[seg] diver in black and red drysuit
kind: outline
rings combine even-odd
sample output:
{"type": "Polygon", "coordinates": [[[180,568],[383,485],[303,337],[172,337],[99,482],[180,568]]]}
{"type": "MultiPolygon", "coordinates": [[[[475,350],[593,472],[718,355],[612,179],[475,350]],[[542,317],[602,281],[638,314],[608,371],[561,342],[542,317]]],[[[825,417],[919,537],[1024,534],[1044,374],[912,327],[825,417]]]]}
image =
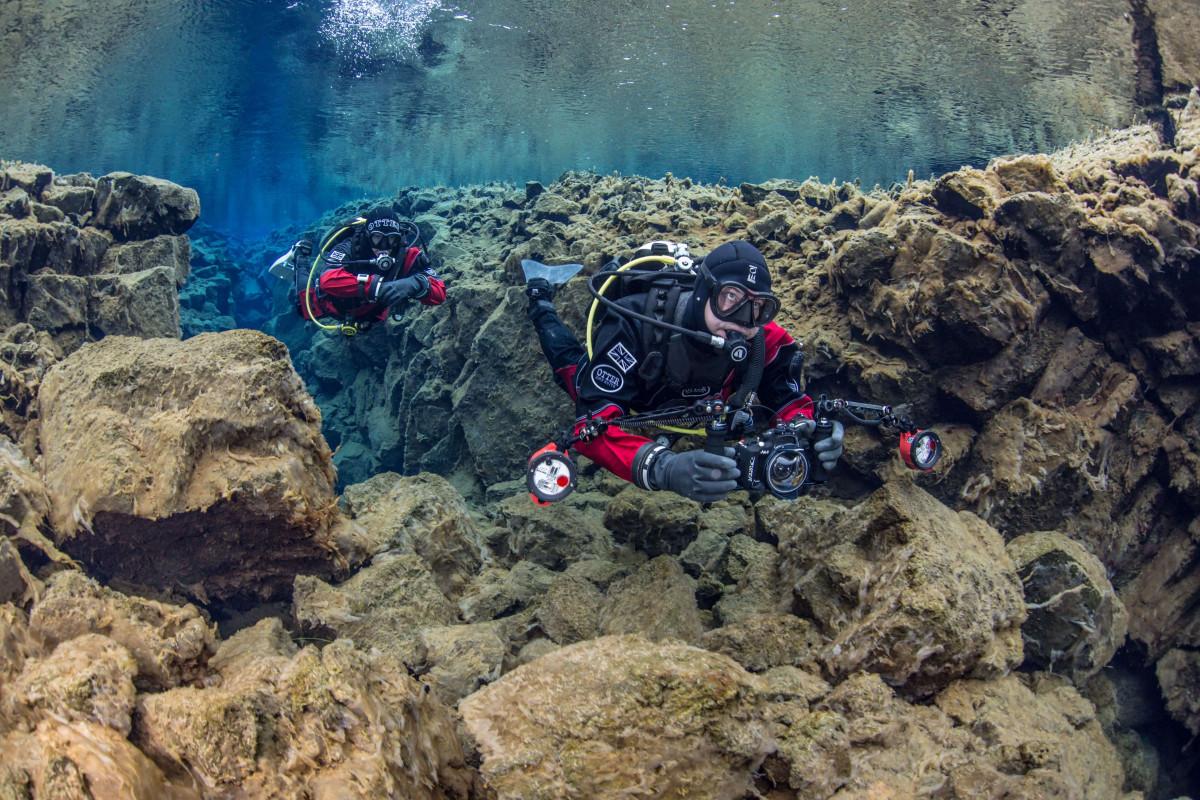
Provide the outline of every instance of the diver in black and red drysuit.
{"type": "MultiPolygon", "coordinates": [[[[726,352],[677,334],[670,336],[656,354],[646,346],[645,322],[620,313],[606,313],[595,330],[592,359],[560,319],[552,303],[554,286],[543,277],[527,281],[528,312],[557,383],[577,402],[577,433],[589,418],[611,419],[633,412],[647,412],[709,398],[728,399],[738,388],[747,365],[735,363],[726,352]],[[647,357],[664,363],[654,369],[644,368],[647,357]]],[[[772,421],[804,424],[813,418],[813,400],[798,386],[800,351],[792,336],[773,320],[780,304],[771,291],[771,276],[763,255],[747,241],[733,241],[718,246],[701,261],[693,290],[679,292],[673,307],[665,310],[667,320],[693,331],[703,331],[726,339],[763,337],[763,373],[757,389],[758,402],[773,411],[772,421]]],[[[669,490],[701,502],[714,502],[737,488],[738,468],[734,459],[699,449],[675,453],[665,443],[630,433],[613,424],[593,439],[576,443],[574,449],[618,476],[648,490],[669,490]]],[[[828,437],[814,442],[814,450],[825,469],[833,469],[842,453],[843,426],[835,421],[828,437]]],[[[645,307],[646,294],[632,294],[617,301],[623,307],[636,311],[645,307]]]]}
{"type": "Polygon", "coordinates": [[[302,317],[310,319],[332,316],[351,322],[371,322],[385,320],[391,308],[406,300],[415,299],[425,305],[439,305],[446,299],[446,287],[435,271],[423,249],[409,241],[397,216],[389,210],[379,210],[371,213],[355,233],[326,252],[317,285],[297,296],[298,310],[302,317]]]}

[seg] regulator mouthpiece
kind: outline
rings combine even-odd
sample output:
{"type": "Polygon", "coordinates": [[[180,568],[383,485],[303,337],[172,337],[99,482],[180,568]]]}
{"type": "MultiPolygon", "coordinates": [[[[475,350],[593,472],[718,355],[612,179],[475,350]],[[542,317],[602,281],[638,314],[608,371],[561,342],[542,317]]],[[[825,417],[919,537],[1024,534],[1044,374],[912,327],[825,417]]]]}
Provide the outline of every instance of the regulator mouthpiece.
{"type": "Polygon", "coordinates": [[[908,468],[921,471],[930,471],[939,461],[942,454],[942,444],[936,432],[925,430],[919,430],[912,433],[904,432],[900,434],[899,448],[902,459],[908,468]]]}
{"type": "Polygon", "coordinates": [[[748,342],[740,333],[732,332],[725,338],[723,347],[726,353],[732,362],[739,364],[743,362],[749,357],[750,349],[748,342]]]}

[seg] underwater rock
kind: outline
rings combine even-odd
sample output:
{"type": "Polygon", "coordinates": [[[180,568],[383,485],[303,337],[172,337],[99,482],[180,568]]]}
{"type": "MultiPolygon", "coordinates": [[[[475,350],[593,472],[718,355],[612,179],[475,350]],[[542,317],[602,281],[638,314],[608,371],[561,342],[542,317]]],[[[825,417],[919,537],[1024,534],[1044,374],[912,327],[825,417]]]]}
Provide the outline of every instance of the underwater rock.
{"type": "Polygon", "coordinates": [[[1168,710],[1175,719],[1184,724],[1193,735],[1200,735],[1200,652],[1174,649],[1165,654],[1156,664],[1156,672],[1168,710]]]}
{"type": "Polygon", "coordinates": [[[614,551],[612,537],[602,524],[597,514],[578,505],[578,495],[554,506],[553,510],[535,506],[525,494],[503,500],[495,510],[509,532],[507,548],[515,557],[532,561],[554,570],[561,570],[574,561],[592,558],[609,560],[614,551]]]}
{"type": "Polygon", "coordinates": [[[753,615],[705,633],[699,643],[703,648],[731,656],[750,672],[761,672],[784,666],[804,667],[814,671],[819,671],[819,655],[824,643],[812,623],[790,614],[753,615]]]}
{"type": "Polygon", "coordinates": [[[688,574],[697,579],[703,575],[716,576],[722,571],[724,560],[729,548],[730,538],[722,532],[711,529],[705,529],[700,532],[685,548],[679,556],[678,561],[688,574]]]}
{"type": "Polygon", "coordinates": [[[427,473],[404,477],[394,473],[379,473],[363,483],[347,487],[343,495],[344,502],[353,519],[365,529],[370,553],[414,553],[423,559],[441,590],[449,599],[457,599],[481,567],[484,544],[462,497],[443,477],[427,473]]]}
{"type": "Polygon", "coordinates": [[[350,638],[363,647],[374,647],[412,666],[419,664],[424,657],[418,635],[422,627],[451,625],[457,621],[457,608],[441,592],[427,566],[419,556],[383,553],[343,584],[332,586],[314,576],[302,575],[296,577],[293,599],[293,615],[299,628],[318,638],[350,638]]]}
{"type": "Polygon", "coordinates": [[[936,705],[957,723],[971,730],[988,731],[986,753],[1001,772],[1022,777],[1025,784],[1053,795],[1104,798],[1123,798],[1123,771],[1114,748],[1104,736],[1092,705],[1061,677],[1039,673],[1026,682],[1012,675],[993,681],[963,681],[953,684],[935,698],[936,705]]]}
{"type": "Polygon", "coordinates": [[[555,578],[556,573],[536,563],[528,561],[520,561],[509,570],[497,567],[488,567],[475,577],[459,599],[458,604],[464,620],[468,622],[481,622],[513,614],[523,609],[546,591],[555,578]]]}
{"type": "Polygon", "coordinates": [[[105,273],[123,274],[139,272],[161,266],[168,267],[174,276],[176,288],[182,288],[190,273],[191,246],[188,237],[161,235],[152,239],[115,245],[105,252],[100,268],[105,273]]]}
{"type": "Polygon", "coordinates": [[[600,636],[600,613],[605,597],[594,584],[584,578],[564,573],[553,580],[547,588],[545,594],[538,598],[535,605],[535,615],[539,624],[549,638],[559,645],[566,645],[600,636]]]}
{"type": "Polygon", "coordinates": [[[1090,705],[1067,685],[1040,676],[1025,683],[1012,675],[993,681],[958,681],[936,697],[936,705],[908,705],[875,675],[860,673],[842,682],[824,697],[769,703],[763,708],[779,747],[763,764],[760,788],[787,787],[795,792],[767,796],[795,798],[843,796],[884,797],[944,796],[963,798],[1011,796],[1125,798],[1124,774],[1114,748],[1104,737],[1090,705]]]}
{"type": "MultiPolygon", "coordinates": [[[[31,426],[29,417],[42,379],[51,366],[63,357],[62,351],[47,332],[36,330],[27,323],[18,323],[0,331],[0,430],[24,451],[37,452],[32,442],[36,434],[36,425],[31,426]]],[[[42,484],[39,476],[35,482],[42,484]]],[[[8,450],[6,444],[0,448],[8,450]]],[[[39,490],[44,495],[44,488],[39,490]]]]}
{"type": "Polygon", "coordinates": [[[95,276],[89,279],[89,323],[98,336],[136,336],[144,338],[180,338],[180,326],[176,270],[169,266],[159,266],[137,272],[95,276]]]}
{"type": "Polygon", "coordinates": [[[599,799],[623,797],[649,787],[700,800],[742,798],[750,783],[751,775],[771,747],[763,730],[749,718],[749,695],[755,679],[726,657],[673,642],[652,643],[638,636],[609,636],[559,649],[517,669],[465,699],[459,706],[467,729],[481,750],[484,782],[501,799],[536,800],[576,796],[599,799]]]}
{"type": "Polygon", "coordinates": [[[39,582],[28,571],[16,546],[6,537],[0,540],[0,604],[11,602],[22,602],[32,597],[39,582]]]}
{"type": "Polygon", "coordinates": [[[420,633],[420,643],[424,656],[422,681],[432,686],[439,699],[452,706],[482,686],[497,679],[500,675],[508,649],[508,643],[501,635],[501,628],[495,623],[425,627],[420,633]]]}
{"type": "Polygon", "coordinates": [[[53,333],[71,329],[82,329],[88,321],[89,282],[86,278],[50,273],[29,275],[25,301],[25,319],[35,328],[53,333]]]}
{"type": "Polygon", "coordinates": [[[626,543],[651,557],[664,554],[677,555],[693,540],[700,528],[701,504],[673,493],[661,492],[649,492],[629,485],[608,503],[603,524],[612,532],[616,541],[626,543]]]}
{"type": "Polygon", "coordinates": [[[860,505],[836,517],[816,532],[803,524],[803,508],[791,522],[786,508],[775,512],[773,531],[780,539],[781,570],[805,616],[811,616],[831,640],[822,660],[833,674],[845,676],[859,669],[874,672],[912,696],[927,696],[962,676],[988,677],[1002,674],[1022,661],[1020,627],[1026,615],[1019,580],[997,532],[973,514],[951,511],[919,488],[896,481],[885,485],[860,505]]]}
{"type": "Polygon", "coordinates": [[[94,186],[68,184],[61,176],[54,178],[53,183],[44,190],[41,196],[42,202],[58,209],[66,215],[71,217],[78,224],[84,221],[84,217],[90,216],[95,194],[94,186]]]}
{"type": "Polygon", "coordinates": [[[1200,26],[1200,11],[1187,0],[1146,0],[1146,10],[1150,13],[1161,62],[1163,90],[1178,90],[1187,91],[1200,84],[1200,56],[1196,52],[1193,39],[1187,34],[1200,26]]]}
{"type": "Polygon", "coordinates": [[[268,648],[271,668],[254,674],[228,668],[219,684],[210,688],[183,688],[141,697],[133,740],[145,751],[180,774],[192,773],[209,790],[205,796],[219,796],[232,791],[251,799],[286,796],[345,797],[467,798],[471,781],[447,710],[390,658],[359,652],[348,642],[336,642],[323,648],[305,647],[288,659],[268,648]]]}
{"type": "Polygon", "coordinates": [[[199,800],[202,796],[190,782],[180,785],[170,782],[158,765],[115,729],[89,722],[44,722],[31,732],[13,732],[0,740],[0,752],[4,758],[4,766],[0,771],[0,791],[11,790],[14,797],[93,798],[128,798],[132,800],[199,800]]]}
{"type": "Polygon", "coordinates": [[[677,561],[669,556],[663,555],[646,562],[633,574],[616,582],[610,586],[599,616],[600,631],[606,635],[636,633],[652,640],[675,638],[690,643],[697,643],[704,631],[695,596],[695,581],[683,572],[677,561]]]}
{"type": "Polygon", "coordinates": [[[53,367],[44,379],[38,399],[42,468],[51,501],[50,515],[58,545],[102,575],[158,587],[184,587],[202,600],[253,596],[264,599],[286,594],[296,573],[334,574],[338,563],[330,528],[335,519],[332,466],[319,429],[320,415],[293,370],[282,345],[264,334],[244,330],[198,336],[185,342],[111,337],[89,345],[53,367]]]}
{"type": "MultiPolygon", "coordinates": [[[[0,220],[0,264],[10,267],[18,285],[24,281],[26,276],[44,268],[59,274],[85,276],[99,273],[104,255],[112,242],[110,234],[89,227],[79,228],[67,222],[42,223],[30,219],[20,220],[0,220]]],[[[8,297],[10,307],[18,306],[19,293],[12,293],[8,297]]]]}
{"type": "Polygon", "coordinates": [[[49,648],[91,634],[102,635],[125,648],[137,663],[137,673],[133,680],[140,690],[162,690],[194,681],[204,674],[206,662],[215,650],[216,631],[193,605],[175,606],[123,594],[104,587],[76,570],[65,570],[50,577],[46,591],[32,607],[28,626],[49,648]]]}
{"type": "Polygon", "coordinates": [[[28,193],[19,188],[13,188],[0,193],[0,215],[6,215],[17,219],[29,216],[31,212],[31,203],[28,193]]]}
{"type": "Polygon", "coordinates": [[[1072,413],[1045,407],[1022,397],[997,412],[981,432],[972,451],[969,478],[961,493],[964,506],[1010,535],[1033,530],[1055,528],[1091,498],[1092,486],[1085,471],[1090,462],[1090,430],[1072,413]]]}
{"type": "Polygon", "coordinates": [[[776,548],[769,544],[757,541],[743,534],[737,534],[730,539],[724,562],[724,572],[715,576],[725,584],[720,598],[713,609],[721,623],[726,625],[762,614],[771,614],[780,609],[788,592],[780,583],[778,574],[779,556],[776,548]]]}
{"type": "Polygon", "coordinates": [[[1100,561],[1079,544],[1056,532],[1038,532],[1023,535],[1009,542],[1006,548],[1016,567],[1023,586],[1028,617],[1022,626],[1025,663],[1057,672],[1066,672],[1077,685],[1105,666],[1122,644],[1126,633],[1127,616],[1124,606],[1116,595],[1100,561]]]}
{"type": "Polygon", "coordinates": [[[1157,659],[1174,647],[1189,649],[1200,647],[1200,619],[1195,612],[1196,604],[1200,598],[1200,571],[1195,567],[1200,554],[1200,521],[1192,516],[1175,526],[1163,526],[1162,538],[1156,542],[1157,551],[1129,582],[1119,589],[1129,614],[1129,634],[1147,647],[1151,659],[1157,659]]]}
{"type": "Polygon", "coordinates": [[[980,219],[991,214],[1004,193],[1004,188],[994,172],[977,170],[972,168],[964,168],[939,176],[932,189],[932,195],[939,210],[948,216],[972,219],[980,219]]]}
{"type": "Polygon", "coordinates": [[[106,726],[123,735],[129,735],[136,694],[134,678],[138,671],[137,663],[128,650],[108,637],[97,634],[85,634],[60,643],[44,658],[29,661],[20,675],[7,686],[0,714],[25,730],[32,730],[43,720],[65,723],[83,722],[106,726]]]}
{"type": "Polygon", "coordinates": [[[34,197],[38,197],[45,188],[50,185],[54,172],[48,167],[38,164],[23,162],[11,162],[5,161],[0,172],[0,192],[14,187],[18,187],[34,197]]]}
{"type": "Polygon", "coordinates": [[[94,212],[93,224],[110,231],[120,240],[145,239],[164,234],[183,234],[194,224],[200,213],[199,197],[195,191],[162,179],[121,172],[114,172],[97,179],[93,204],[94,212]]]}

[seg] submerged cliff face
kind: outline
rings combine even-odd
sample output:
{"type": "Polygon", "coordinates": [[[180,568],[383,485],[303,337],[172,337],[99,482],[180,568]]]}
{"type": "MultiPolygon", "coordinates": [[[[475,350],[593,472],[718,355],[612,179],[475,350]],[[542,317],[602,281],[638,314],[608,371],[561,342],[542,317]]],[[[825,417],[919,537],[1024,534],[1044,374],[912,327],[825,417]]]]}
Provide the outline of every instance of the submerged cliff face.
{"type": "MultiPolygon", "coordinates": [[[[1047,156],[1018,156],[877,193],[813,182],[709,187],[686,180],[569,174],[550,186],[407,190],[389,202],[423,227],[451,300],[350,340],[312,334],[284,311],[270,324],[325,408],[323,421],[278,342],[250,330],[184,339],[98,337],[94,327],[40,328],[21,303],[4,338],[20,388],[3,401],[12,442],[0,448],[4,536],[0,543],[0,788],[17,795],[182,796],[621,797],[638,790],[702,797],[948,796],[1165,797],[1186,788],[1189,774],[1162,711],[1196,734],[1196,466],[1200,400],[1200,97],[1176,114],[1173,146],[1143,127],[1047,156]],[[727,238],[750,238],[767,254],[784,307],[781,322],[807,346],[809,390],[913,405],[915,415],[944,434],[947,457],[935,472],[912,479],[878,437],[853,430],[831,491],[787,503],[737,494],[711,507],[636,489],[588,468],[575,495],[548,510],[529,504],[521,480],[526,454],[572,415],[537,353],[517,275],[520,258],[583,262],[589,271],[646,240],[667,237],[703,252],[727,238]],[[338,499],[322,422],[347,486],[338,499]]],[[[183,296],[217,309],[247,265],[208,259],[183,296]]],[[[569,325],[581,330],[587,292],[573,281],[557,300],[569,325]]],[[[48,280],[77,268],[8,259],[9,274],[48,280]]],[[[120,237],[140,230],[149,208],[122,218],[120,237]]],[[[0,217],[4,230],[54,224],[0,217]]]]}

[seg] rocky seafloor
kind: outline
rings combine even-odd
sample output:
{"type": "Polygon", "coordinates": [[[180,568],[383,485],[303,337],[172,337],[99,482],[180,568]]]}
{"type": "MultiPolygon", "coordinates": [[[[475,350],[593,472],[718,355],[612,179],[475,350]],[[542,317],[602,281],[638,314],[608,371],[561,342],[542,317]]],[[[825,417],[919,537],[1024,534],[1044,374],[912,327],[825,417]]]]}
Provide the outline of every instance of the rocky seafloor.
{"type": "MultiPolygon", "coordinates": [[[[1173,112],[1172,137],[1143,126],[1047,155],[1021,155],[884,190],[788,180],[730,186],[571,172],[549,185],[406,189],[387,201],[422,227],[450,299],[350,339],[305,328],[260,274],[300,229],[251,249],[211,234],[188,238],[201,209],[195,192],[143,175],[58,175],[39,165],[3,163],[0,181],[0,603],[0,797],[797,798],[1162,798],[1194,790],[1200,704],[1200,95],[1173,112]],[[904,403],[943,435],[948,455],[932,474],[913,476],[876,434],[850,428],[843,465],[827,488],[790,503],[735,495],[708,508],[669,494],[644,492],[586,466],[579,491],[551,509],[531,505],[522,484],[526,455],[571,418],[525,319],[519,259],[584,262],[588,271],[650,238],[675,238],[701,253],[727,238],[749,238],[768,256],[784,306],[780,321],[805,344],[810,391],[904,403]]],[[[578,280],[559,293],[564,318],[579,331],[588,296],[578,280]]],[[[368,206],[367,201],[334,211],[312,231],[368,206]]]]}

